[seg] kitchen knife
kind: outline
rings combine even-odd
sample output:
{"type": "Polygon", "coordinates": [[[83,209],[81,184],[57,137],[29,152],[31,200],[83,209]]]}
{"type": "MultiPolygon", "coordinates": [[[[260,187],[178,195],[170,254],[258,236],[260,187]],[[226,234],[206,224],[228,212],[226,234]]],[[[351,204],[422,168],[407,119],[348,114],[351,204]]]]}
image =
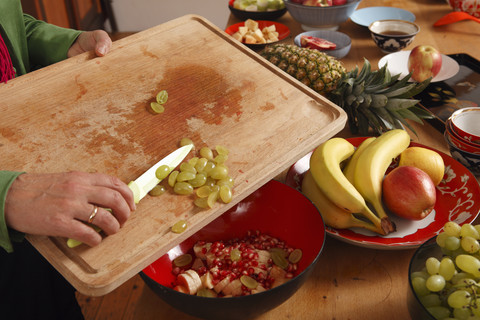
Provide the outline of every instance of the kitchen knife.
{"type": "Polygon", "coordinates": [[[156,177],[156,171],[160,166],[164,165],[168,165],[170,168],[169,173],[177,166],[183,161],[190,151],[194,145],[189,144],[182,147],[176,150],[158,162],[149,169],[134,181],[131,181],[128,185],[132,191],[134,195],[135,204],[137,203],[147,195],[161,180],[156,177]]]}
{"type": "MultiPolygon", "coordinates": [[[[150,168],[135,180],[130,182],[128,186],[132,191],[134,195],[134,200],[136,204],[147,195],[161,180],[156,177],[156,171],[160,166],[164,165],[168,165],[170,169],[169,169],[168,173],[169,173],[182,162],[191,150],[193,145],[189,144],[179,148],[162,159],[150,168]]],[[[83,243],[74,239],[67,239],[67,246],[71,248],[75,247],[83,243]]],[[[101,231],[97,226],[93,226],[96,231],[99,232],[101,231]]]]}

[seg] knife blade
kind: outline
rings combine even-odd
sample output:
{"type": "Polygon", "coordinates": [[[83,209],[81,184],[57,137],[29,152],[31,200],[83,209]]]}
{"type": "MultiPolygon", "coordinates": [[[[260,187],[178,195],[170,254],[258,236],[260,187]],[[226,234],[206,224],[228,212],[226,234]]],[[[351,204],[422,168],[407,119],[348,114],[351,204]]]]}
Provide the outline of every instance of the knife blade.
{"type": "Polygon", "coordinates": [[[186,145],[180,148],[179,148],[162,159],[150,168],[144,173],[135,180],[130,182],[128,186],[133,191],[135,203],[137,203],[147,195],[161,180],[156,177],[156,171],[160,166],[165,165],[169,166],[170,169],[168,173],[169,173],[177,166],[183,161],[190,151],[194,145],[186,145]]]}
{"type": "MultiPolygon", "coordinates": [[[[168,155],[159,161],[151,167],[134,181],[129,182],[128,186],[132,191],[134,195],[134,200],[136,204],[147,195],[161,180],[156,177],[156,171],[160,166],[164,165],[168,165],[169,169],[168,174],[183,161],[188,154],[192,150],[193,145],[189,144],[179,148],[168,155]]],[[[67,239],[67,245],[69,248],[73,248],[83,243],[74,239],[67,239]]],[[[97,226],[92,225],[97,232],[101,231],[97,226]]]]}

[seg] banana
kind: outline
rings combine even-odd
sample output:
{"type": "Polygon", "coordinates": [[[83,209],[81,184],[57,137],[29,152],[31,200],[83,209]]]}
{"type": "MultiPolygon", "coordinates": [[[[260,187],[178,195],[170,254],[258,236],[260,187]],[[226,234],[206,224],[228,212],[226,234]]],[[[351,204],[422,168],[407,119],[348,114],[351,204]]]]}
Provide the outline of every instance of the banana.
{"type": "Polygon", "coordinates": [[[326,225],[338,229],[344,229],[354,227],[360,227],[380,234],[384,234],[383,229],[379,227],[382,223],[378,217],[374,217],[375,225],[362,220],[358,219],[351,213],[342,209],[330,201],[318,187],[310,171],[307,171],[303,177],[301,190],[304,195],[318,208],[326,225]]]}
{"type": "Polygon", "coordinates": [[[372,142],[377,138],[374,137],[370,137],[361,142],[360,144],[356,149],[354,153],[348,161],[347,165],[344,167],[343,172],[347,179],[353,184],[354,182],[354,177],[355,167],[357,163],[358,159],[360,155],[366,148],[372,142]]]}
{"type": "Polygon", "coordinates": [[[382,183],[386,170],[394,159],[410,145],[410,136],[404,129],[395,129],[386,132],[374,140],[361,154],[358,158],[355,169],[354,180],[353,184],[367,202],[372,204],[378,216],[382,220],[382,224],[389,225],[394,229],[395,228],[388,217],[384,209],[382,202],[382,183]]]}
{"type": "MultiPolygon", "coordinates": [[[[340,208],[342,208],[348,212],[358,214],[373,222],[377,228],[381,228],[381,222],[378,218],[368,207],[364,199],[352,184],[347,180],[340,167],[340,163],[348,158],[354,153],[355,149],[353,145],[345,139],[336,137],[328,140],[315,149],[310,159],[310,171],[317,185],[327,198],[340,208]]],[[[388,234],[391,228],[384,228],[382,234],[388,234]]]]}

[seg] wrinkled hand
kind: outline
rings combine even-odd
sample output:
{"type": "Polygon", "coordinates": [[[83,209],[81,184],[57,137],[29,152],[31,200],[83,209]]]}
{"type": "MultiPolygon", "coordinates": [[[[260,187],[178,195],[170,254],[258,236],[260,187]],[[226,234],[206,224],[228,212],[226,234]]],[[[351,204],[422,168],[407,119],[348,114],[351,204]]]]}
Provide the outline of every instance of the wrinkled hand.
{"type": "Polygon", "coordinates": [[[30,234],[67,237],[75,239],[92,246],[99,244],[102,238],[94,229],[83,223],[87,222],[96,204],[99,208],[92,223],[102,229],[105,233],[110,235],[119,231],[120,227],[124,224],[135,207],[132,193],[126,184],[117,178],[103,174],[78,172],[69,172],[67,173],[41,174],[22,174],[13,182],[7,194],[5,206],[5,217],[7,226],[19,231],[30,234]],[[102,208],[108,208],[113,209],[111,213],[102,208]]]}
{"type": "Polygon", "coordinates": [[[69,58],[88,51],[94,50],[97,56],[102,56],[106,55],[109,51],[111,47],[112,43],[111,39],[106,31],[100,30],[93,31],[82,32],[68,51],[67,55],[69,58]]]}

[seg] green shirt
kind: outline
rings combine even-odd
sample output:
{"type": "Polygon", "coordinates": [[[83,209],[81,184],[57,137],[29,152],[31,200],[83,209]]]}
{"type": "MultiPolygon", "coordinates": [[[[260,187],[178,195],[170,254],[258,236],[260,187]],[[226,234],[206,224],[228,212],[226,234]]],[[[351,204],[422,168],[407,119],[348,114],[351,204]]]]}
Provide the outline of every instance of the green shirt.
{"type": "MultiPolygon", "coordinates": [[[[23,13],[20,0],[0,0],[0,33],[6,45],[11,57],[14,68],[16,72],[16,76],[20,76],[34,70],[60,61],[66,59],[68,50],[82,31],[63,28],[43,22],[23,13]]],[[[8,253],[13,250],[10,238],[16,240],[18,234],[6,227],[4,212],[6,195],[11,184],[21,172],[0,171],[0,244],[8,253]]]]}

